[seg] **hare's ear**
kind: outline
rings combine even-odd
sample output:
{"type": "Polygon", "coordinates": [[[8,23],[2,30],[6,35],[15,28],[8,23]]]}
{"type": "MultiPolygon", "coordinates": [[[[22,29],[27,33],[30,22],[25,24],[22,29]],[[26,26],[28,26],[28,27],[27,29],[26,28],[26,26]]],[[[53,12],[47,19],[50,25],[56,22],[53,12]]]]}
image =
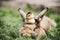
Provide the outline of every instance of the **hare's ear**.
{"type": "Polygon", "coordinates": [[[20,7],[18,10],[23,19],[24,21],[26,17],[26,14],[20,7]]]}
{"type": "Polygon", "coordinates": [[[46,13],[48,10],[47,6],[46,8],[39,13],[35,18],[36,19],[42,18],[46,13]]]}

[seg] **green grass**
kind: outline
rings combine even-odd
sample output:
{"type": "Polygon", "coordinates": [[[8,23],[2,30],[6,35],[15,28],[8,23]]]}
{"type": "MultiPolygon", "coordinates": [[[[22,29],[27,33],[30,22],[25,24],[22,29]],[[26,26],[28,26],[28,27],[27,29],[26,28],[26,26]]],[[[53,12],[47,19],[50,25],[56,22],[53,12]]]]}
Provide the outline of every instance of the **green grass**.
{"type": "MultiPolygon", "coordinates": [[[[20,26],[21,28],[23,24],[21,16],[20,16],[18,11],[16,10],[18,9],[12,8],[0,8],[0,39],[5,40],[36,40],[31,38],[32,37],[25,38],[27,37],[21,37],[21,35],[19,35],[19,31],[18,33],[20,26]]],[[[60,40],[60,35],[59,37],[60,33],[60,15],[58,15],[58,14],[53,12],[49,10],[46,15],[46,16],[50,17],[50,18],[55,20],[57,24],[57,27],[47,32],[47,37],[43,38],[44,39],[41,38],[40,40],[60,40]]],[[[26,13],[30,11],[35,15],[37,15],[40,11],[29,8],[25,8],[23,9],[26,13]]]]}

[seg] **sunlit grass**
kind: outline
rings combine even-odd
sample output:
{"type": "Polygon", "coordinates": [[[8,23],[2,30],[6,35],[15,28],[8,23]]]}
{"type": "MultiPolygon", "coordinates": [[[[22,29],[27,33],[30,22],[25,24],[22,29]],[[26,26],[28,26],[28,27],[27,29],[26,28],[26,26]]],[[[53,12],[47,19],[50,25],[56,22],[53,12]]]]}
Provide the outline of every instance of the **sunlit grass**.
{"type": "MultiPolygon", "coordinates": [[[[18,34],[20,33],[18,32],[20,27],[22,27],[23,23],[22,19],[17,9],[11,8],[0,8],[0,39],[5,40],[36,40],[31,38],[32,37],[25,38],[27,37],[20,37],[22,36],[18,34]]],[[[53,14],[53,12],[49,12],[51,11],[47,12],[47,14],[46,15],[52,19],[54,19],[56,21],[57,25],[57,27],[48,32],[47,33],[47,37],[43,39],[39,39],[42,40],[60,40],[60,35],[59,37],[60,33],[60,16],[56,14],[53,14]]],[[[30,11],[35,15],[39,14],[40,11],[29,8],[25,8],[23,9],[26,13],[30,11]]]]}

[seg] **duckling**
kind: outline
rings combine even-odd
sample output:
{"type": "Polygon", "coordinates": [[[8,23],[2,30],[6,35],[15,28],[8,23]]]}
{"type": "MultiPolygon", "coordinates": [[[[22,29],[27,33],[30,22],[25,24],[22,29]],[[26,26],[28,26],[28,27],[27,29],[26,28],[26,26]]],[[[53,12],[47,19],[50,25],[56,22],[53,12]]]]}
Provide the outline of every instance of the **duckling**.
{"type": "Polygon", "coordinates": [[[23,27],[19,30],[20,34],[22,34],[24,36],[30,37],[33,32],[34,34],[34,31],[33,31],[36,26],[35,23],[34,15],[30,12],[29,11],[26,15],[26,17],[23,27]]]}
{"type": "Polygon", "coordinates": [[[29,12],[26,14],[26,18],[25,23],[29,23],[34,24],[35,22],[34,15],[30,12],[29,12]]]}

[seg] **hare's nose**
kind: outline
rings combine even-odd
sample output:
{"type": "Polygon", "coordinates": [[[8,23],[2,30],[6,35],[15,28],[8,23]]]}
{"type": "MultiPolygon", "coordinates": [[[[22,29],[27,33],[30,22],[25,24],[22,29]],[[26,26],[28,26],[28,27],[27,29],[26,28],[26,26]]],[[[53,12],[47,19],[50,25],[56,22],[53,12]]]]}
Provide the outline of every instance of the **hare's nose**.
{"type": "Polygon", "coordinates": [[[21,33],[21,36],[23,36],[23,33],[21,33]]]}

